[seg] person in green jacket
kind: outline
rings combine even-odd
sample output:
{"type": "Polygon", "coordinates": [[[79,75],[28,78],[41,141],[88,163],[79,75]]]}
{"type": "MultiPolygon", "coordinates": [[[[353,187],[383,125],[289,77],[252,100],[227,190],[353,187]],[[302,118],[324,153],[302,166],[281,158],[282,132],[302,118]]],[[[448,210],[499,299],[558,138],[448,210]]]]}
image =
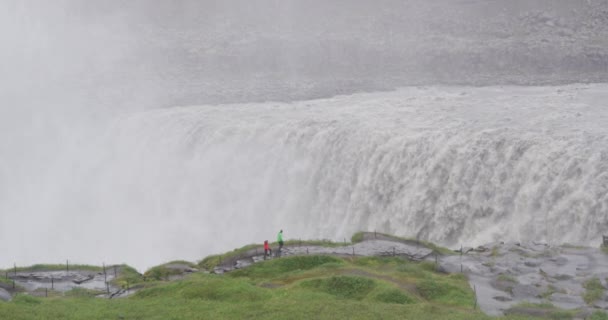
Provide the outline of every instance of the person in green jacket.
{"type": "Polygon", "coordinates": [[[280,253],[284,243],[283,240],[283,230],[280,230],[280,231],[277,236],[277,242],[279,243],[279,247],[278,252],[280,253]]]}

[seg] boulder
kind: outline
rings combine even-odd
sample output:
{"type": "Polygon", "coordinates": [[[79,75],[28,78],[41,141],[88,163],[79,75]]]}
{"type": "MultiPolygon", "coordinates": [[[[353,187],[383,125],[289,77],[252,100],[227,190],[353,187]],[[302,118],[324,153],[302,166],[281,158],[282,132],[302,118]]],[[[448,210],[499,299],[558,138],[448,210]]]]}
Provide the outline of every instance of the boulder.
{"type": "Polygon", "coordinates": [[[2,288],[0,288],[0,300],[3,301],[10,301],[12,298],[11,294],[9,292],[2,288]]]}

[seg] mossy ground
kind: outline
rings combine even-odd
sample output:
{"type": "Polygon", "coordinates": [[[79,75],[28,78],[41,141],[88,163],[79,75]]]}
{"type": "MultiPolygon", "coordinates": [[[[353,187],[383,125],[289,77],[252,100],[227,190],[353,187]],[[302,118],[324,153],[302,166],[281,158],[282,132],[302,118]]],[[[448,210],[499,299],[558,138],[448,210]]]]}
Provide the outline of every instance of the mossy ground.
{"type": "MultiPolygon", "coordinates": [[[[138,292],[128,298],[106,299],[94,297],[97,292],[77,289],[62,295],[50,295],[46,297],[36,297],[26,294],[17,294],[11,302],[0,302],[0,319],[28,320],[33,319],[422,319],[498,319],[486,315],[476,308],[475,296],[463,274],[442,274],[433,262],[411,262],[398,257],[343,257],[306,255],[269,260],[222,275],[199,272],[187,275],[182,280],[166,281],[174,271],[167,264],[196,265],[183,261],[175,261],[152,268],[146,272],[144,277],[134,269],[125,265],[117,266],[120,273],[113,283],[120,286],[137,284],[138,292]]],[[[515,307],[503,319],[515,320],[534,319],[572,319],[578,311],[562,311],[550,305],[522,304],[515,307]]],[[[341,246],[359,242],[379,235],[396,241],[415,242],[431,248],[441,254],[450,254],[449,250],[415,240],[374,233],[356,233],[348,244],[325,241],[302,241],[301,245],[341,246]]],[[[229,261],[256,250],[260,245],[249,245],[224,254],[206,257],[197,266],[210,270],[222,261],[229,261]]],[[[36,265],[26,270],[52,270],[66,267],[60,265],[36,265]]],[[[596,320],[608,319],[608,315],[598,311],[590,316],[596,320]]],[[[590,281],[586,289],[591,292],[600,291],[594,281],[590,281]]],[[[89,270],[100,270],[99,266],[83,266],[89,270]]],[[[301,244],[299,240],[290,245],[301,244]]]]}
{"type": "MultiPolygon", "coordinates": [[[[361,257],[357,258],[340,258],[328,256],[296,256],[266,261],[223,275],[199,273],[192,274],[181,280],[172,282],[158,281],[147,283],[145,288],[128,298],[111,300],[92,297],[92,293],[84,291],[46,298],[40,298],[22,294],[16,296],[12,302],[0,303],[0,319],[225,319],[442,319],[493,319],[474,308],[474,296],[465,277],[460,274],[446,274],[435,272],[435,264],[426,262],[418,263],[396,258],[361,257]]],[[[537,319],[519,315],[511,315],[504,319],[537,319]]]]}

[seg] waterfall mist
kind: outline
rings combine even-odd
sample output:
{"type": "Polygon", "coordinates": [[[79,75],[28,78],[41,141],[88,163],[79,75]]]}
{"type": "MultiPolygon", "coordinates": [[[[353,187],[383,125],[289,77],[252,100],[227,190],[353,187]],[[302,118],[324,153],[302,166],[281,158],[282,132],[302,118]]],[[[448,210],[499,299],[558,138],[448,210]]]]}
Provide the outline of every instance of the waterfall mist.
{"type": "Polygon", "coordinates": [[[563,85],[573,83],[606,82],[608,71],[608,2],[603,0],[483,1],[354,1],[297,0],[231,1],[157,1],[0,0],[0,266],[72,260],[84,263],[129,263],[141,268],[176,258],[196,259],[248,243],[272,239],[281,227],[288,237],[343,239],[359,229],[385,231],[450,244],[455,242],[480,243],[498,238],[591,244],[605,226],[606,186],[603,85],[563,85]]]}

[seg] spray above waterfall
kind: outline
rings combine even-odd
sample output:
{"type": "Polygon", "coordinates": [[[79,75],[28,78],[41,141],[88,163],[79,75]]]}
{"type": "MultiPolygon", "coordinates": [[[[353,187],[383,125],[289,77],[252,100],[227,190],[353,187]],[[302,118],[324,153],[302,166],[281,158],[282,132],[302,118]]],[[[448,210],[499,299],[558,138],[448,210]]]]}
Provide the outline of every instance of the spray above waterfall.
{"type": "Polygon", "coordinates": [[[344,239],[357,230],[382,231],[439,242],[473,244],[502,239],[593,244],[606,225],[606,87],[600,83],[608,81],[608,4],[605,0],[413,1],[238,0],[224,1],[179,0],[85,1],[2,0],[0,19],[0,201],[0,266],[71,261],[96,264],[129,262],[141,268],[173,259],[196,259],[250,242],[259,242],[283,227],[291,237],[344,239]]]}

